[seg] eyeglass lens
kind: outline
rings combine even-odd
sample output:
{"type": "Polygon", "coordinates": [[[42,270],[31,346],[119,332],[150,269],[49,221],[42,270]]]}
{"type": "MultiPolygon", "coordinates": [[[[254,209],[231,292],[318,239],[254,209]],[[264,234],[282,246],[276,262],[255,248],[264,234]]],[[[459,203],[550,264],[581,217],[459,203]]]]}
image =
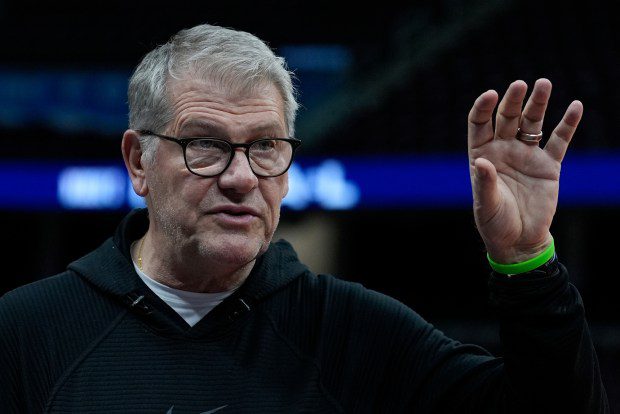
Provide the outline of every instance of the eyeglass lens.
{"type": "MultiPolygon", "coordinates": [[[[194,172],[201,175],[212,176],[222,173],[228,164],[229,160],[232,155],[232,148],[227,142],[209,139],[198,139],[190,142],[187,146],[185,155],[188,167],[194,172]]],[[[263,176],[274,176],[283,173],[287,168],[291,161],[293,149],[291,144],[288,141],[272,139],[274,140],[260,140],[253,143],[249,148],[249,154],[250,166],[255,174],[263,176]]]]}

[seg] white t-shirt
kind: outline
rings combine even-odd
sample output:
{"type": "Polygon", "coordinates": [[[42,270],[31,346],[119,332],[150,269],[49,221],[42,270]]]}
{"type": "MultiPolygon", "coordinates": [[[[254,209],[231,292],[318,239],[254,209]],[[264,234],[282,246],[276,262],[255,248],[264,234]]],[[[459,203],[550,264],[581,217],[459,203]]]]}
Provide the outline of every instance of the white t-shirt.
{"type": "Polygon", "coordinates": [[[176,289],[157,282],[142,271],[134,261],[134,267],[137,273],[144,283],[158,296],[173,309],[192,327],[227,297],[231,295],[236,289],[230,291],[214,293],[209,293],[193,292],[176,289]]]}

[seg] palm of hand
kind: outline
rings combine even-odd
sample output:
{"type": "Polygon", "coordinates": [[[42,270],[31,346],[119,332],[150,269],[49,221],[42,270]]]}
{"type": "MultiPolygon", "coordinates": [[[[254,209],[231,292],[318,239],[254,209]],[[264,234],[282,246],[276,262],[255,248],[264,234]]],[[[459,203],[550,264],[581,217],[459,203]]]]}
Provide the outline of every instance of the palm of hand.
{"type": "Polygon", "coordinates": [[[505,246],[521,246],[525,248],[532,244],[544,243],[556,209],[559,185],[560,164],[551,160],[539,147],[520,142],[494,141],[472,152],[474,159],[483,158],[491,162],[497,173],[497,182],[499,198],[494,206],[485,206],[475,203],[475,217],[478,228],[482,235],[491,235],[495,239],[501,240],[505,246]],[[529,214],[522,214],[525,210],[529,214]]]}

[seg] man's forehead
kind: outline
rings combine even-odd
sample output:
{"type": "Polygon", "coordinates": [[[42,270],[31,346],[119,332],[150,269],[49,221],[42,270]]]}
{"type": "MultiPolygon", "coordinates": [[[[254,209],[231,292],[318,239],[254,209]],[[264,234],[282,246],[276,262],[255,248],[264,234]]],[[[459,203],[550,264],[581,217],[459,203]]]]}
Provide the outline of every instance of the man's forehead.
{"type": "Polygon", "coordinates": [[[261,81],[247,85],[242,85],[232,82],[219,82],[209,79],[205,79],[188,78],[170,80],[170,86],[169,90],[173,98],[178,97],[184,94],[202,94],[207,95],[216,101],[225,102],[240,102],[259,99],[274,100],[279,104],[283,102],[281,94],[277,87],[271,82],[265,81],[261,81]]]}
{"type": "Polygon", "coordinates": [[[174,114],[174,131],[184,136],[201,135],[219,135],[226,134],[226,127],[219,116],[213,117],[212,113],[244,115],[245,121],[240,118],[236,120],[244,124],[254,131],[281,135],[286,129],[286,123],[284,115],[283,102],[278,89],[271,83],[261,85],[251,93],[228,89],[216,83],[199,79],[173,80],[170,89],[174,114]],[[247,122],[251,120],[251,127],[247,122]]]}

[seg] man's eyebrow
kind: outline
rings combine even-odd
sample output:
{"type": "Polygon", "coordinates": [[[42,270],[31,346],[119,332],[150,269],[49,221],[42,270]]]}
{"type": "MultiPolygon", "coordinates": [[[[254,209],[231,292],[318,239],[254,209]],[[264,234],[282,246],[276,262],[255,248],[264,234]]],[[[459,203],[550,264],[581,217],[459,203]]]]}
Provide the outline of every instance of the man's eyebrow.
{"type": "Polygon", "coordinates": [[[279,123],[275,122],[265,122],[267,123],[257,124],[258,125],[252,127],[251,130],[256,133],[263,133],[278,134],[282,129],[281,125],[279,123]]]}
{"type": "MultiPolygon", "coordinates": [[[[206,120],[189,120],[180,127],[179,134],[182,136],[211,136],[225,138],[228,136],[226,129],[206,120]]],[[[272,122],[268,121],[251,126],[249,129],[251,133],[256,135],[264,133],[272,135],[281,135],[280,132],[282,129],[281,125],[277,122],[272,122]]]]}

